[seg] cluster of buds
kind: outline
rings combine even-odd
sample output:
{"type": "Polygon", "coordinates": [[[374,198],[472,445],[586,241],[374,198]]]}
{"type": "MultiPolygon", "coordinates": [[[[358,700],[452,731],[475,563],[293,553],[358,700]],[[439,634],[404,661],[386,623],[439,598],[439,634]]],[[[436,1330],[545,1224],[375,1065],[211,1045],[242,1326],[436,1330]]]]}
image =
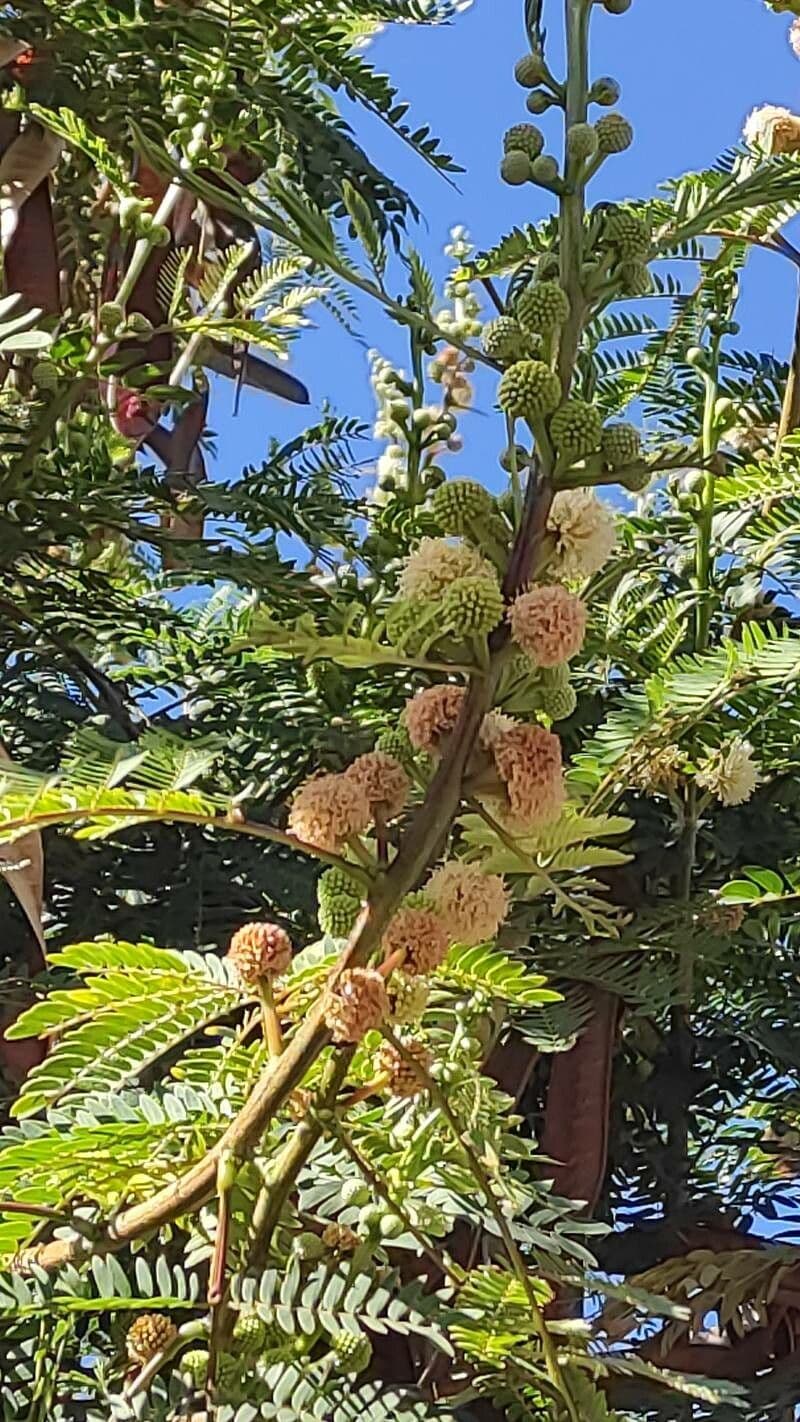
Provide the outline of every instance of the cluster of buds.
{"type": "Polygon", "coordinates": [[[479,318],[480,306],[465,269],[465,264],[473,253],[473,246],[464,227],[459,225],[451,229],[450,242],[444,247],[445,254],[454,260],[456,265],[445,283],[445,295],[453,305],[439,310],[435,317],[438,328],[455,339],[466,340],[480,334],[481,326],[479,318]]]}
{"type": "Polygon", "coordinates": [[[361,909],[362,897],[359,884],[344,871],[333,867],[323,873],[317,883],[318,917],[321,930],[336,938],[346,938],[352,931],[361,909]]]}
{"type": "MultiPolygon", "coordinates": [[[[444,636],[459,641],[473,637],[483,638],[501,621],[504,605],[497,571],[476,549],[463,542],[444,539],[425,538],[406,560],[400,574],[397,600],[387,614],[387,635],[395,645],[407,647],[417,653],[444,636]]],[[[444,485],[436,494],[455,489],[458,485],[444,485]]],[[[491,498],[476,484],[467,487],[481,491],[491,504],[491,498]]]]}
{"type": "Polygon", "coordinates": [[[386,439],[388,443],[377,461],[375,486],[369,496],[377,506],[387,504],[394,493],[407,487],[410,449],[413,443],[419,456],[422,489],[434,488],[443,476],[436,462],[447,451],[456,452],[460,447],[454,410],[459,408],[459,402],[448,398],[447,391],[439,404],[420,404],[420,392],[403,371],[394,367],[375,351],[370,353],[371,381],[378,409],[374,430],[375,439],[386,439]]]}

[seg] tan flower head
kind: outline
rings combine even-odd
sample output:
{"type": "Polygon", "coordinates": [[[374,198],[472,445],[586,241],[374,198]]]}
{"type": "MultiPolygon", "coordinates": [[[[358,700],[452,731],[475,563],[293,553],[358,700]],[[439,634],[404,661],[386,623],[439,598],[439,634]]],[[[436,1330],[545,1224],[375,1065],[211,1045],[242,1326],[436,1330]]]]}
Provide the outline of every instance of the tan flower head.
{"type": "Polygon", "coordinates": [[[554,537],[555,547],[547,570],[560,577],[571,579],[585,578],[599,570],[608,559],[616,544],[616,530],[614,517],[609,507],[598,499],[593,490],[580,488],[558,492],[553,501],[547,523],[548,532],[554,537]]]}
{"type": "MultiPolygon", "coordinates": [[[[422,1094],[426,1089],[425,1083],[419,1077],[411,1063],[390,1043],[385,1043],[378,1056],[378,1069],[381,1075],[388,1074],[389,1078],[388,1087],[392,1095],[402,1098],[409,1098],[422,1094]]],[[[426,1074],[433,1063],[433,1052],[422,1042],[411,1039],[403,1043],[406,1051],[426,1074]]]]}
{"type": "Polygon", "coordinates": [[[487,750],[491,748],[496,739],[519,723],[512,717],[497,711],[491,711],[484,717],[479,734],[479,742],[482,748],[487,750]]]}
{"type": "Polygon", "coordinates": [[[439,750],[443,739],[452,733],[458,719],[465,694],[464,688],[450,683],[442,683],[418,692],[406,705],[402,716],[411,742],[416,750],[434,754],[439,750]]]}
{"type": "Polygon", "coordinates": [[[436,969],[447,957],[449,938],[446,922],[433,910],[428,908],[401,907],[391,920],[383,937],[382,945],[387,957],[398,951],[404,952],[403,970],[406,975],[427,975],[436,969]]]}
{"type": "Polygon", "coordinates": [[[378,972],[372,969],[354,968],[341,972],[329,991],[325,1004],[326,1023],[335,1042],[342,1043],[358,1043],[366,1033],[379,1027],[389,1014],[389,1003],[384,980],[378,972]]]}
{"type": "Polygon", "coordinates": [[[159,1353],[171,1345],[177,1336],[178,1329],[168,1316],[157,1314],[142,1314],[135,1319],[128,1330],[126,1337],[126,1348],[129,1359],[139,1365],[144,1365],[159,1353]]]}
{"type": "Polygon", "coordinates": [[[359,756],[348,768],[344,774],[364,791],[373,814],[377,806],[383,805],[386,819],[395,818],[403,809],[407,801],[410,789],[410,781],[401,763],[389,754],[379,751],[374,751],[359,756]]]}
{"type": "Polygon", "coordinates": [[[751,798],[760,779],[758,765],[754,760],[752,746],[744,740],[735,739],[713,756],[697,775],[697,783],[711,792],[724,806],[735,806],[746,802],[751,798]]]}
{"type": "Polygon", "coordinates": [[[337,851],[351,835],[364,831],[371,822],[370,804],[364,789],[357,781],[344,774],[326,774],[309,779],[301,786],[294,797],[289,816],[289,828],[299,839],[318,848],[337,851]]]}
{"type": "Polygon", "coordinates": [[[402,599],[434,599],[443,595],[452,583],[465,577],[483,576],[496,580],[497,576],[495,569],[476,549],[465,543],[444,538],[427,538],[422,539],[416,550],[407,558],[399,579],[399,594],[402,599]]]}
{"type": "Polygon", "coordinates": [[[430,897],[437,912],[446,923],[450,937],[457,942],[467,945],[475,945],[495,937],[508,912],[508,895],[500,875],[484,874],[479,867],[457,860],[452,860],[435,871],[426,885],[426,894],[430,897]]]}
{"type": "Polygon", "coordinates": [[[521,826],[532,826],[549,822],[559,815],[565,796],[560,739],[540,726],[519,724],[496,739],[491,749],[498,773],[505,784],[510,818],[521,826]]]}
{"type": "Polygon", "coordinates": [[[653,795],[674,791],[680,782],[685,763],[685,757],[676,745],[666,745],[645,753],[639,763],[631,767],[630,774],[630,782],[633,787],[648,795],[653,795]]]}
{"type": "Polygon", "coordinates": [[[724,938],[736,933],[742,928],[746,915],[746,910],[744,905],[740,903],[717,900],[706,907],[700,915],[700,922],[702,926],[715,936],[724,938]]]}
{"type": "Polygon", "coordinates": [[[579,598],[560,585],[539,585],[517,597],[509,609],[508,615],[513,639],[529,656],[537,666],[549,668],[568,661],[580,651],[584,641],[587,615],[585,606],[579,598]]]}
{"type": "Polygon", "coordinates": [[[348,1226],[337,1222],[331,1222],[324,1229],[322,1235],[322,1242],[329,1249],[342,1253],[351,1253],[356,1250],[360,1242],[359,1236],[348,1226]]]}
{"type": "Polygon", "coordinates": [[[253,922],[243,926],[234,933],[229,946],[227,956],[233,964],[242,982],[251,986],[268,977],[276,976],[286,971],[292,960],[292,945],[288,934],[278,925],[267,922],[253,922]]]}
{"type": "Polygon", "coordinates": [[[754,109],[750,114],[745,124],[743,135],[748,144],[769,154],[787,154],[800,152],[800,117],[787,108],[768,104],[754,109]]]}

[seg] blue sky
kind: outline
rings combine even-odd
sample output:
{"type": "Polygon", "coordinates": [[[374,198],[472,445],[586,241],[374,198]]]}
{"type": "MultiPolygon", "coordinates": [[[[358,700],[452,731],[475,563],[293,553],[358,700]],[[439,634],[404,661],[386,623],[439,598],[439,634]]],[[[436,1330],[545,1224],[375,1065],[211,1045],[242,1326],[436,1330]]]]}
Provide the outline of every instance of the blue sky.
{"type": "MultiPolygon", "coordinates": [[[[787,45],[788,19],[773,15],[761,0],[635,0],[625,17],[609,17],[598,4],[593,29],[592,74],[612,74],[622,85],[621,111],[633,122],[637,139],[630,152],[608,161],[590,189],[592,200],[650,195],[664,178],[707,165],[739,138],[744,117],[754,105],[769,102],[800,109],[800,65],[787,45]]],[[[450,26],[437,29],[391,26],[372,44],[368,55],[376,67],[390,74],[418,124],[427,123],[466,170],[454,190],[368,114],[348,112],[358,138],[376,162],[412,193],[425,218],[410,237],[439,276],[448,268],[442,250],[452,224],[464,223],[478,246],[489,245],[515,224],[543,217],[550,199],[535,187],[508,188],[498,174],[503,129],[527,118],[524,92],[513,81],[513,65],[525,49],[522,0],[474,0],[473,7],[450,26]]],[[[306,427],[326,398],[339,413],[373,417],[365,349],[372,344],[402,362],[403,338],[376,309],[363,309],[364,348],[360,348],[328,319],[299,338],[291,365],[312,391],[311,411],[287,406],[265,396],[245,393],[237,420],[233,420],[231,385],[221,384],[211,414],[219,439],[218,477],[236,478],[244,461],[257,463],[270,435],[286,438],[306,427]]],[[[744,278],[741,343],[786,357],[794,318],[794,275],[787,262],[769,253],[755,252],[744,278]]],[[[458,471],[496,484],[501,425],[491,415],[492,388],[479,383],[475,410],[464,423],[465,449],[457,461],[458,471]]],[[[550,62],[559,72],[561,0],[544,0],[550,62]]],[[[539,121],[556,146],[560,114],[554,111],[539,121]]]]}

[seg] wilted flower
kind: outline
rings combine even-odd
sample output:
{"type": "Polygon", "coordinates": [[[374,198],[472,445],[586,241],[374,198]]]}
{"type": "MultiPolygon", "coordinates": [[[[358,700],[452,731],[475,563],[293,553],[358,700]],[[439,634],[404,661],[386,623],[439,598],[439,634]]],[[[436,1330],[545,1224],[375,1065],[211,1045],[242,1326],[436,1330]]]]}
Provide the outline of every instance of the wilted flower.
{"type": "Polygon", "coordinates": [[[457,722],[465,695],[464,688],[450,683],[443,683],[425,689],[417,694],[407,703],[403,713],[403,718],[411,743],[416,750],[432,753],[438,752],[442,739],[452,733],[457,722]]]}
{"type": "Polygon", "coordinates": [[[364,788],[355,780],[344,774],[326,774],[309,779],[298,790],[293,800],[289,816],[289,829],[306,843],[325,850],[337,851],[350,836],[361,832],[369,826],[371,819],[370,805],[364,788]]]}
{"type": "Polygon", "coordinates": [[[582,648],[586,627],[586,607],[580,599],[559,585],[540,585],[518,596],[510,607],[508,614],[513,639],[539,667],[550,668],[570,660],[582,648]]]}
{"type": "Polygon", "coordinates": [[[491,748],[496,768],[506,790],[509,817],[522,826],[532,826],[550,821],[557,817],[562,807],[565,795],[560,739],[540,726],[519,724],[496,738],[491,748]]]}
{"type": "Polygon", "coordinates": [[[616,533],[614,517],[609,507],[600,501],[592,490],[580,488],[572,490],[563,490],[555,495],[547,522],[548,532],[555,538],[555,549],[547,569],[560,577],[576,579],[587,577],[599,570],[608,559],[616,543],[616,533]]]}
{"type": "Polygon", "coordinates": [[[650,795],[672,791],[677,788],[684,763],[684,757],[678,747],[673,744],[650,751],[637,765],[631,768],[630,779],[632,787],[650,795]]]}
{"type": "Polygon", "coordinates": [[[429,879],[425,891],[432,901],[437,912],[446,923],[451,938],[465,945],[474,945],[495,937],[508,912],[508,895],[500,875],[484,874],[479,867],[457,860],[452,860],[437,869],[429,879]]]}
{"type": "Polygon", "coordinates": [[[772,155],[779,154],[787,154],[800,152],[800,117],[785,107],[766,104],[753,110],[746,121],[743,133],[745,140],[749,145],[772,155]]]}
{"type": "Polygon", "coordinates": [[[753,757],[753,747],[745,740],[735,739],[711,758],[697,775],[697,783],[710,791],[724,806],[735,806],[747,802],[752,796],[759,781],[759,768],[753,757]]]}

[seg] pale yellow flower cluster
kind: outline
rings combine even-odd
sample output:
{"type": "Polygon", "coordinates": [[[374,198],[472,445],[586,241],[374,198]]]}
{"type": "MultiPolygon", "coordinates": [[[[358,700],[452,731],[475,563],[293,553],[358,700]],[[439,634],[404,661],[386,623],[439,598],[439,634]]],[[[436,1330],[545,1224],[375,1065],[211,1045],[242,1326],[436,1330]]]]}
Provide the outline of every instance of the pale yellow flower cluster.
{"type": "Polygon", "coordinates": [[[592,489],[580,488],[558,492],[555,496],[546,526],[554,541],[554,549],[548,565],[548,573],[567,579],[578,580],[591,576],[605,564],[616,544],[616,529],[613,511],[598,498],[592,489]]]}
{"type": "Polygon", "coordinates": [[[753,748],[748,742],[736,738],[710,759],[697,775],[697,784],[709,790],[724,806],[737,806],[750,800],[760,780],[759,767],[753,756],[753,748]]]}
{"type": "Polygon", "coordinates": [[[399,596],[403,599],[434,599],[441,596],[454,583],[464,578],[485,577],[495,582],[498,576],[491,564],[474,548],[463,542],[440,538],[425,537],[406,560],[398,581],[399,596]]]}

